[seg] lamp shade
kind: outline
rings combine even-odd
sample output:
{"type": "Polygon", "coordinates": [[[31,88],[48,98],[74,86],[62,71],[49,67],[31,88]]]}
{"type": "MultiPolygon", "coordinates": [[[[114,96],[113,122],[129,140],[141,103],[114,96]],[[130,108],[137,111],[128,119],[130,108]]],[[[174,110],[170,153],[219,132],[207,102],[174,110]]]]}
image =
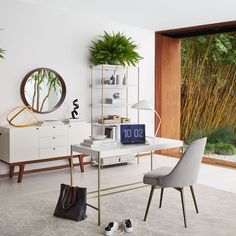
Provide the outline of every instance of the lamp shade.
{"type": "Polygon", "coordinates": [[[150,101],[148,101],[144,99],[145,100],[142,100],[131,106],[131,108],[143,110],[154,110],[152,106],[149,102],[150,101]]]}

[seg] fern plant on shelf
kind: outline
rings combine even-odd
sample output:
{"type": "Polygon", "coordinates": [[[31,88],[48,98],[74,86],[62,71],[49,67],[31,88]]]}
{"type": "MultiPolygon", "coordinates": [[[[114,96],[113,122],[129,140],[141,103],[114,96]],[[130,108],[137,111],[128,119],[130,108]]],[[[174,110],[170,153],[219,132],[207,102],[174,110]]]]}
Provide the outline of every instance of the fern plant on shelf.
{"type": "Polygon", "coordinates": [[[137,65],[140,60],[144,58],[135,50],[138,48],[138,45],[133,41],[131,37],[128,37],[124,35],[125,34],[118,32],[116,35],[115,33],[109,34],[105,31],[103,36],[98,36],[101,38],[96,41],[92,41],[92,46],[90,46],[90,61],[94,66],[98,65],[103,64],[128,66],[133,65],[133,66],[137,65]]]}

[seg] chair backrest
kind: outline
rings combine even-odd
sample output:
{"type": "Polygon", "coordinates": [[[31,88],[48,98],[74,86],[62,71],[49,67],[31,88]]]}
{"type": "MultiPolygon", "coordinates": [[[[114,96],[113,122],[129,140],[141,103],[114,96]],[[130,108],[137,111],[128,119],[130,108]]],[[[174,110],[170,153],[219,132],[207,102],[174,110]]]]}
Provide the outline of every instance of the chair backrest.
{"type": "Polygon", "coordinates": [[[169,187],[179,187],[188,186],[192,185],[196,183],[199,172],[200,166],[204,151],[207,139],[206,136],[205,138],[199,139],[193,142],[187,149],[180,160],[172,171],[167,177],[166,181],[168,182],[169,187]]]}

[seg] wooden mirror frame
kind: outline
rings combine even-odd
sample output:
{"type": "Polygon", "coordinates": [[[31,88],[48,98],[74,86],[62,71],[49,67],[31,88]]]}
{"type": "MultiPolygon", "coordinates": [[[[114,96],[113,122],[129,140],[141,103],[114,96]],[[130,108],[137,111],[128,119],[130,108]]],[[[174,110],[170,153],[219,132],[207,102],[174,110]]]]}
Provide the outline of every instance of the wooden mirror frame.
{"type": "Polygon", "coordinates": [[[20,90],[21,97],[23,102],[26,106],[31,106],[26,99],[25,94],[24,92],[26,83],[30,76],[35,72],[39,70],[48,70],[54,73],[58,78],[61,84],[62,88],[62,92],[61,97],[57,104],[51,109],[47,111],[43,111],[41,112],[36,110],[32,108],[32,109],[35,113],[44,114],[50,113],[56,110],[61,106],[65,99],[66,95],[66,86],[64,81],[62,77],[55,71],[49,68],[41,67],[42,68],[37,68],[32,70],[28,73],[26,75],[23,79],[21,83],[20,90]]]}

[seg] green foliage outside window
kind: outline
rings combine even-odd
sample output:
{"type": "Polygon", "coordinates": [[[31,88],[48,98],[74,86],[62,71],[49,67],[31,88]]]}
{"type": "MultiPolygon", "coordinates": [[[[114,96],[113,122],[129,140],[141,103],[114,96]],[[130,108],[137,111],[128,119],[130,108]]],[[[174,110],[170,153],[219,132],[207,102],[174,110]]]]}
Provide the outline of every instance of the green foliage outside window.
{"type": "Polygon", "coordinates": [[[182,77],[181,100],[181,135],[182,139],[187,140],[191,139],[190,135],[202,131],[207,132],[210,130],[215,130],[220,127],[230,127],[235,133],[236,129],[236,47],[236,32],[228,33],[204,36],[187,38],[182,40],[182,77]]]}

